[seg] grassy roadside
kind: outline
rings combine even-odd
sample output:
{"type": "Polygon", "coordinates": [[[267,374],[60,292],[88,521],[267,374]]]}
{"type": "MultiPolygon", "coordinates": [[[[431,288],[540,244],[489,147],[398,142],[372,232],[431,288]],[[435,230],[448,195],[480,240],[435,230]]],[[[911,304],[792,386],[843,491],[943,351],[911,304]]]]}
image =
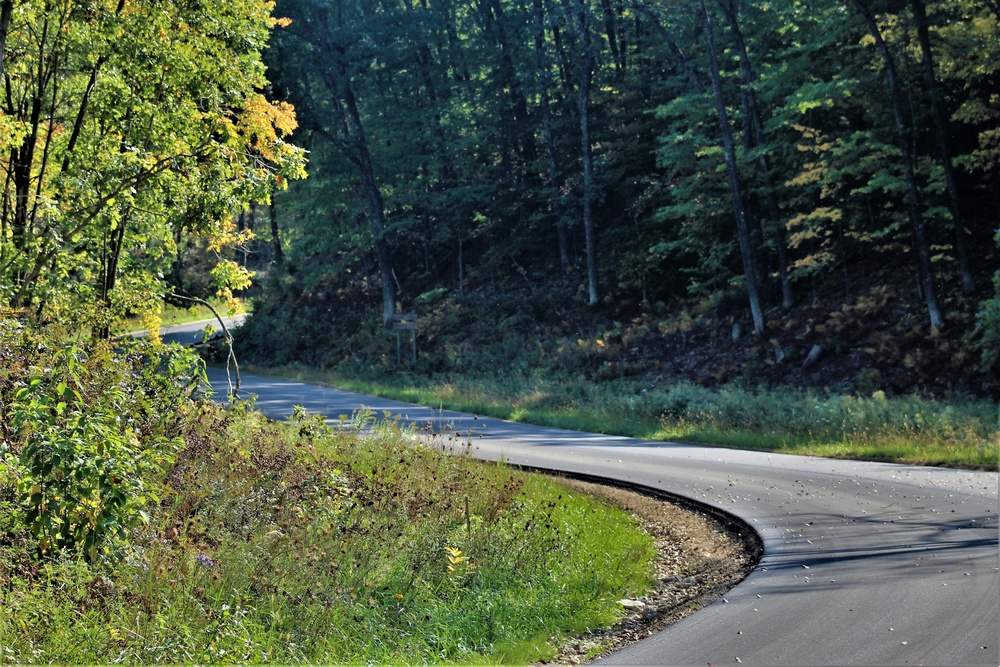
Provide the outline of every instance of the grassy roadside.
{"type": "Polygon", "coordinates": [[[414,435],[392,422],[375,422],[369,414],[360,418],[372,426],[361,436],[302,413],[288,423],[271,423],[258,413],[203,404],[179,428],[185,443],[161,481],[160,502],[149,507],[149,524],[135,526],[105,557],[90,563],[77,552],[36,558],[38,542],[26,529],[18,499],[15,462],[0,468],[0,663],[219,663],[223,662],[390,663],[525,663],[552,657],[560,640],[587,629],[612,625],[621,612],[616,599],[643,594],[650,584],[651,540],[627,514],[546,478],[471,459],[459,443],[450,457],[418,445],[414,435]]]}
{"type": "Polygon", "coordinates": [[[513,420],[592,432],[794,454],[990,470],[997,470],[1000,459],[1000,414],[996,405],[986,401],[942,401],[890,396],[878,391],[870,396],[843,395],[814,392],[748,390],[736,387],[709,389],[685,382],[656,388],[620,380],[592,384],[572,378],[423,376],[402,374],[375,378],[347,377],[331,372],[296,367],[264,368],[243,366],[247,372],[327,383],[364,393],[513,420]]]}
{"type": "MultiPolygon", "coordinates": [[[[628,514],[549,479],[471,458],[471,442],[441,441],[445,454],[396,422],[359,413],[353,430],[300,412],[287,422],[273,423],[244,403],[228,409],[192,399],[201,383],[200,362],[192,351],[143,339],[73,345],[15,320],[0,319],[0,631],[0,664],[299,663],[525,663],[552,657],[566,636],[612,625],[623,613],[618,599],[643,595],[653,582],[653,541],[628,514]]],[[[677,562],[678,572],[696,562],[677,562]]]]}

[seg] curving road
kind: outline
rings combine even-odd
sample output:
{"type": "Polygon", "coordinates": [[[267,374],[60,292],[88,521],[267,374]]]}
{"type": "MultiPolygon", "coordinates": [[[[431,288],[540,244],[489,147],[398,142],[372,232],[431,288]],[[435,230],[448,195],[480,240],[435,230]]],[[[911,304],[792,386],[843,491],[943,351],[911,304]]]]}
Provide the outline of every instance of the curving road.
{"type": "MultiPolygon", "coordinates": [[[[215,318],[186,323],[170,325],[161,327],[160,332],[161,339],[166,343],[176,343],[187,346],[195,345],[202,342],[204,332],[206,327],[210,325],[215,329],[219,330],[219,323],[215,318]]],[[[236,316],[222,318],[228,328],[239,326],[246,318],[248,314],[241,314],[236,316]]],[[[146,332],[142,331],[131,334],[137,336],[144,336],[146,332]]]]}
{"type": "MultiPolygon", "coordinates": [[[[288,417],[294,404],[334,418],[364,406],[421,424],[451,425],[459,442],[472,437],[477,457],[624,481],[679,494],[737,515],[757,530],[765,546],[764,558],[752,574],[721,600],[649,638],[602,659],[602,664],[921,665],[1000,665],[1000,535],[997,473],[990,473],[815,458],[646,441],[552,429],[427,408],[307,384],[243,375],[243,390],[257,395],[257,408],[276,420],[288,417]]],[[[214,386],[226,387],[224,371],[209,371],[214,386]]]]}

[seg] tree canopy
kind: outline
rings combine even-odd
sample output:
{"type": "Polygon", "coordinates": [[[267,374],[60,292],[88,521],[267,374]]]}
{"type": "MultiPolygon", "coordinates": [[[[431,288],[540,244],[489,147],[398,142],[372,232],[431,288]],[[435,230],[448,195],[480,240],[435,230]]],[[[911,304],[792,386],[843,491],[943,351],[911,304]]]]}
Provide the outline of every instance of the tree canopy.
{"type": "MultiPolygon", "coordinates": [[[[232,216],[252,202],[267,202],[273,189],[303,174],[304,152],[285,140],[297,125],[291,104],[270,102],[264,94],[267,84],[261,56],[277,20],[271,17],[273,3],[169,0],[6,0],[0,17],[3,93],[0,103],[0,161],[4,183],[0,225],[0,307],[25,311],[41,321],[62,320],[104,332],[127,315],[154,312],[168,286],[165,278],[176,258],[178,241],[186,234],[206,236],[217,249],[237,239],[232,216]]],[[[246,285],[246,269],[225,260],[215,269],[219,288],[246,285]]]]}

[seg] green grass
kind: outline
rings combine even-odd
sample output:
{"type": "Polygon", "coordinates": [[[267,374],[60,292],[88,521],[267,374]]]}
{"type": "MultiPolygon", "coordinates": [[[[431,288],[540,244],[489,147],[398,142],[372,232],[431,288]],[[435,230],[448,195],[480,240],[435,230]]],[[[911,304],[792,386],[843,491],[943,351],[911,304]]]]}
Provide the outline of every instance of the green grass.
{"type": "Polygon", "coordinates": [[[535,424],[657,440],[707,444],[794,454],[996,470],[1000,461],[1000,422],[997,405],[986,401],[942,401],[908,397],[890,397],[879,391],[870,396],[843,395],[813,391],[770,391],[728,387],[709,389],[685,382],[653,387],[622,381],[592,383],[572,378],[541,378],[533,376],[478,377],[402,375],[363,379],[297,367],[244,369],[248,371],[327,383],[359,392],[535,424]]]}
{"type": "Polygon", "coordinates": [[[287,423],[272,423],[256,412],[204,405],[182,430],[186,445],[165,478],[161,504],[154,508],[149,525],[135,531],[120,560],[89,563],[71,555],[36,562],[34,541],[22,528],[13,482],[0,471],[0,658],[2,663],[206,663],[239,662],[322,663],[525,663],[554,656],[558,642],[571,634],[612,624],[621,614],[616,599],[643,594],[650,584],[651,540],[625,513],[563,487],[555,480],[473,460],[464,445],[454,445],[446,456],[394,423],[360,416],[370,428],[361,434],[302,414],[287,423]]]}

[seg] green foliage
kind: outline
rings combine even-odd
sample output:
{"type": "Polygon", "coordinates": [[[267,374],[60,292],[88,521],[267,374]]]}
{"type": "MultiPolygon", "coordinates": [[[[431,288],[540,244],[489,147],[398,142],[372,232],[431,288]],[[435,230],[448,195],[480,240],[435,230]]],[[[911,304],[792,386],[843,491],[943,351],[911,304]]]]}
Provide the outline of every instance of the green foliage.
{"type": "MultiPolygon", "coordinates": [[[[114,0],[99,0],[88,4],[40,2],[16,2],[10,24],[2,27],[4,76],[8,84],[0,115],[14,130],[4,133],[3,165],[10,203],[0,214],[0,305],[25,310],[37,319],[107,333],[126,316],[155,312],[185,238],[196,235],[210,239],[217,252],[232,240],[230,217],[252,202],[267,202],[272,190],[303,174],[304,153],[285,141],[295,126],[294,111],[286,104],[272,104],[259,91],[267,85],[260,57],[275,21],[270,16],[272,3],[256,0],[235,6],[217,2],[198,4],[161,0],[143,4],[114,0]]],[[[220,277],[242,279],[237,271],[220,277]]]]}
{"type": "Polygon", "coordinates": [[[204,376],[198,361],[190,352],[136,341],[118,346],[96,345],[86,349],[55,344],[36,347],[37,339],[5,319],[3,342],[15,362],[0,385],[0,402],[7,416],[2,453],[6,479],[19,489],[18,503],[26,526],[36,540],[40,553],[49,556],[79,552],[92,562],[104,554],[118,556],[132,529],[148,521],[147,505],[158,500],[159,481],[181,443],[171,431],[185,416],[191,396],[204,376]]]}
{"type": "MultiPolygon", "coordinates": [[[[277,9],[294,23],[277,35],[270,63],[275,81],[310,129],[298,138],[311,149],[314,181],[296,184],[276,200],[289,259],[260,313],[284,325],[287,302],[304,303],[317,321],[304,335],[326,341],[322,327],[359,318],[331,293],[377,293],[382,280],[371,250],[380,239],[386,243],[397,300],[404,311],[432,308],[420,295],[476,292],[470,310],[521,289],[530,302],[558,290],[563,301],[584,300],[579,127],[573,48],[566,4],[552,0],[394,5],[374,13],[348,2],[340,14],[314,0],[284,0],[277,9]],[[345,95],[348,87],[355,97],[386,219],[382,232],[367,225],[373,213],[359,168],[360,134],[351,125],[345,95]]],[[[884,65],[856,11],[834,2],[815,7],[798,0],[768,3],[707,3],[722,59],[721,92],[736,143],[737,176],[743,185],[765,308],[778,307],[782,273],[788,275],[795,301],[845,287],[847,300],[882,272],[911,275],[913,244],[895,121],[886,93],[884,65]],[[741,41],[749,57],[749,82],[743,82],[741,41]],[[751,89],[761,125],[758,133],[749,109],[751,89]],[[732,25],[723,14],[729,4],[737,9],[732,25]]],[[[591,2],[579,5],[589,16],[596,59],[591,114],[599,283],[608,287],[607,304],[650,304],[746,288],[718,123],[708,84],[711,75],[705,35],[690,4],[619,5],[591,2]]],[[[995,178],[996,18],[987,6],[963,0],[927,3],[936,60],[934,66],[958,177],[970,248],[986,241],[995,178]]],[[[958,271],[954,224],[947,208],[915,28],[908,3],[880,4],[878,20],[897,62],[899,83],[908,104],[917,180],[938,282],[946,293],[958,271]]],[[[316,352],[280,350],[280,361],[337,363],[316,352]]],[[[996,269],[996,252],[971,265],[979,280],[996,269]]],[[[745,305],[733,298],[724,315],[745,319],[745,305]]],[[[352,352],[372,363],[367,344],[352,352]]]]}

